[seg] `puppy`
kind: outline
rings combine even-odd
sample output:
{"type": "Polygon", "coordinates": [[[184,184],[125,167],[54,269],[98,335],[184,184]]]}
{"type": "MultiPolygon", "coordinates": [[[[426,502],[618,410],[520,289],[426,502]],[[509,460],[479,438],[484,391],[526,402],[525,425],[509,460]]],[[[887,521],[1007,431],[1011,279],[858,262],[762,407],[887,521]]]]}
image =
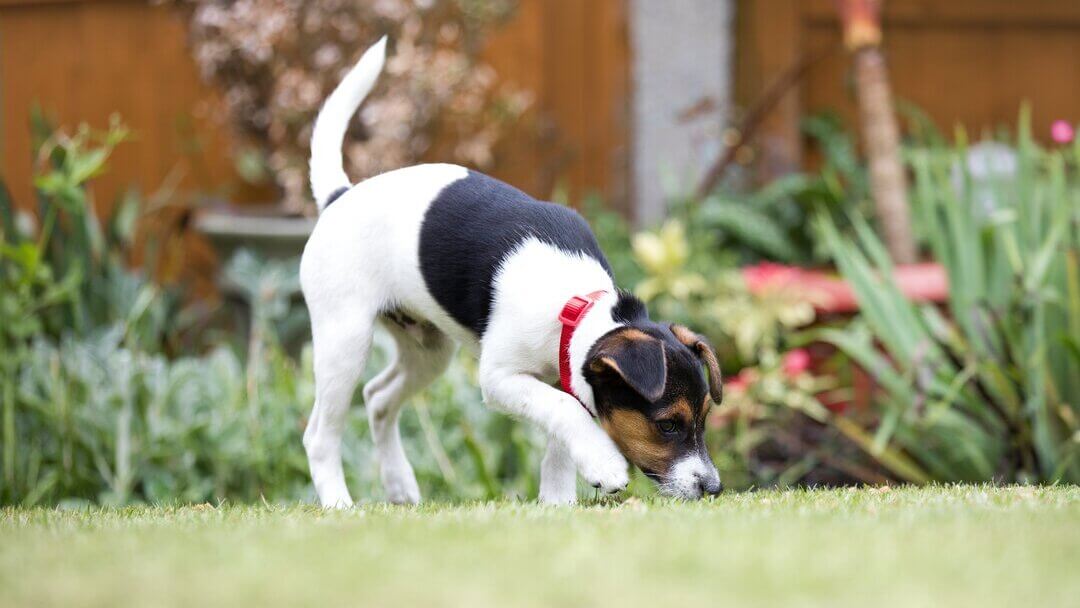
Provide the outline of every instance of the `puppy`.
{"type": "Polygon", "coordinates": [[[566,505],[576,501],[576,473],[605,493],[619,492],[628,485],[628,460],[657,482],[663,494],[691,499],[720,492],[719,475],[706,450],[703,433],[710,403],[721,401],[720,374],[715,354],[701,337],[684,327],[651,321],[642,302],[614,286],[611,269],[587,223],[574,210],[537,200],[498,180],[455,165],[429,164],[398,169],[352,185],[343,169],[342,144],[348,122],[384,67],[386,38],[369,49],[326,101],[314,125],[310,169],[312,190],[321,214],[303,253],[300,279],[312,322],[316,401],[303,437],[314,485],[324,507],[352,506],[342,469],[341,440],[350,400],[364,367],[376,325],[384,326],[397,344],[393,362],[364,387],[363,396],[377,449],[383,486],[391,503],[418,503],[421,494],[400,440],[398,421],[403,402],[433,381],[445,369],[459,343],[479,356],[479,383],[488,405],[539,426],[549,438],[541,472],[540,501],[566,505]]]}

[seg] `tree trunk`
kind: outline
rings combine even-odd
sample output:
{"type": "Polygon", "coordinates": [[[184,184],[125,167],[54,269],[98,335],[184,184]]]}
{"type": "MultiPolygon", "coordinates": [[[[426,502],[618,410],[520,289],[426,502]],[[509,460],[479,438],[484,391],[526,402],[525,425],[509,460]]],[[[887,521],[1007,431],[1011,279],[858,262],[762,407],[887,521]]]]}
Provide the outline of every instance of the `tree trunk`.
{"type": "Polygon", "coordinates": [[[864,141],[869,162],[871,184],[879,226],[882,231],[886,245],[894,261],[898,263],[912,263],[916,261],[916,248],[911,229],[907,192],[906,174],[900,159],[899,133],[894,111],[884,58],[878,48],[868,47],[854,52],[855,76],[864,141]]]}
{"type": "Polygon", "coordinates": [[[899,131],[894,109],[886,64],[880,47],[881,35],[879,12],[880,3],[874,0],[839,0],[838,5],[844,25],[845,44],[853,54],[856,88],[864,143],[869,162],[871,186],[879,226],[890,254],[896,263],[912,263],[916,261],[917,251],[911,228],[907,191],[906,175],[900,159],[899,131]]]}

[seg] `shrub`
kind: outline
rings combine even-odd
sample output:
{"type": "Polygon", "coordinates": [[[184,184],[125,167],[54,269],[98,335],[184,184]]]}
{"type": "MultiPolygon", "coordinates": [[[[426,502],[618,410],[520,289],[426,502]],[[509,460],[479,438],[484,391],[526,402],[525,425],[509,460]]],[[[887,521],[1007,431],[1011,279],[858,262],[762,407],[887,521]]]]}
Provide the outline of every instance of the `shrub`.
{"type": "MultiPolygon", "coordinates": [[[[36,339],[16,375],[4,431],[3,464],[5,475],[0,503],[43,504],[90,502],[105,504],[153,503],[285,501],[314,499],[301,437],[314,392],[309,348],[297,362],[272,344],[260,345],[261,359],[245,361],[230,348],[219,347],[205,355],[172,360],[123,346],[123,329],[116,327],[89,338],[67,337],[56,344],[36,339]]],[[[458,363],[403,415],[403,435],[426,498],[469,499],[535,495],[540,449],[538,436],[482,407],[468,368],[458,363]]],[[[345,441],[346,468],[351,490],[360,500],[380,495],[377,467],[361,408],[354,409],[345,441]]],[[[372,358],[374,366],[387,362],[387,344],[379,344],[372,358]]]]}
{"type": "Polygon", "coordinates": [[[313,120],[323,101],[367,46],[386,33],[392,34],[390,57],[379,84],[347,136],[345,157],[351,174],[358,178],[417,163],[436,144],[443,146],[437,157],[489,169],[494,164],[494,149],[530,103],[527,95],[500,84],[492,69],[476,60],[475,54],[485,29],[515,8],[513,0],[382,0],[375,2],[328,0],[173,0],[191,9],[190,34],[193,55],[204,76],[222,90],[226,112],[237,133],[265,157],[265,164],[289,207],[299,211],[307,197],[307,163],[313,120]]]}
{"type": "Polygon", "coordinates": [[[820,392],[837,388],[835,380],[813,376],[804,363],[795,367],[786,351],[799,342],[796,330],[814,320],[814,307],[796,295],[778,291],[758,296],[749,292],[729,250],[717,245],[717,227],[700,220],[708,208],[691,205],[676,208],[675,217],[657,229],[633,233],[621,218],[590,200],[585,208],[619,283],[631,287],[649,304],[652,317],[680,322],[706,335],[718,351],[726,374],[724,403],[713,410],[706,439],[727,488],[788,485],[802,482],[819,483],[882,482],[883,475],[862,463],[867,459],[830,424],[831,414],[816,399],[820,392]]]}
{"type": "Polygon", "coordinates": [[[842,239],[831,221],[819,221],[841,272],[856,291],[863,313],[848,327],[824,330],[820,333],[873,375],[882,388],[878,405],[881,418],[866,449],[877,457],[895,448],[903,451],[904,462],[882,460],[897,476],[914,481],[1080,481],[1080,173],[1080,146],[1045,151],[1032,140],[1025,111],[1015,146],[1015,174],[998,175],[980,185],[969,170],[964,140],[954,149],[936,146],[910,152],[915,179],[912,209],[933,257],[945,267],[951,288],[944,314],[933,306],[915,306],[904,298],[891,278],[891,264],[880,242],[862,219],[854,218],[856,239],[842,239]]]}
{"type": "Polygon", "coordinates": [[[104,216],[99,214],[87,184],[104,170],[115,148],[127,140],[130,133],[117,116],[111,117],[108,129],[99,132],[83,124],[71,133],[55,129],[35,112],[32,129],[38,143],[34,182],[40,226],[27,215],[19,213],[6,188],[0,183],[0,237],[9,254],[6,269],[9,273],[23,270],[42,273],[69,286],[67,297],[48,306],[35,306],[22,318],[55,339],[66,331],[82,335],[123,320],[130,340],[136,340],[142,348],[157,350],[177,340],[189,317],[182,309],[178,289],[163,286],[151,278],[161,263],[176,252],[169,251],[163,242],[178,231],[175,226],[159,221],[157,226],[161,247],[139,246],[136,233],[151,213],[146,200],[135,190],[129,190],[119,197],[104,216]],[[131,266],[135,257],[141,257],[141,268],[131,266]]]}
{"type": "Polygon", "coordinates": [[[815,213],[827,213],[843,226],[847,215],[853,212],[871,218],[874,212],[869,203],[869,180],[866,167],[857,154],[852,135],[845,129],[839,118],[826,113],[807,117],[801,125],[804,135],[814,145],[821,159],[821,168],[813,172],[797,172],[780,177],[757,189],[738,188],[728,183],[701,200],[688,202],[684,212],[693,216],[694,224],[709,234],[709,242],[728,252],[729,256],[743,264],[766,260],[791,264],[821,264],[828,261],[828,253],[811,220],[815,213]]]}
{"type": "MultiPolygon", "coordinates": [[[[19,214],[0,181],[0,504],[100,503],[292,500],[312,495],[301,436],[313,396],[309,348],[296,360],[285,353],[280,344],[304,318],[292,304],[297,290],[296,261],[264,263],[245,252],[226,266],[227,278],[238,288],[252,313],[248,341],[235,345],[224,339],[204,353],[196,350],[174,358],[173,339],[179,325],[179,295],[128,266],[135,226],[146,210],[138,197],[126,197],[103,222],[98,218],[86,188],[87,181],[104,170],[111,151],[126,135],[118,122],[103,134],[81,126],[71,137],[61,132],[44,134],[37,178],[42,227],[19,214]]],[[[458,364],[414,403],[418,405],[403,417],[403,430],[420,483],[429,497],[475,498],[535,494],[540,451],[538,435],[482,407],[469,364],[458,364]]],[[[359,498],[378,493],[378,470],[368,443],[357,438],[367,430],[364,413],[354,410],[346,446],[350,485],[359,498]]],[[[386,342],[379,340],[372,357],[372,370],[388,362],[386,342]]]]}

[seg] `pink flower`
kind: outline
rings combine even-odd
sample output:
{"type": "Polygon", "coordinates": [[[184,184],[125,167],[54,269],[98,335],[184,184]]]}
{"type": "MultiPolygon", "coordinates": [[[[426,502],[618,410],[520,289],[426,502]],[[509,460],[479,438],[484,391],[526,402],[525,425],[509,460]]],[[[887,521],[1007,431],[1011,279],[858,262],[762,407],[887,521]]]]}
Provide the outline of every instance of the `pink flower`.
{"type": "Polygon", "coordinates": [[[1051,137],[1053,141],[1059,144],[1066,144],[1072,142],[1075,136],[1075,131],[1074,126],[1067,121],[1059,119],[1053,122],[1051,128],[1051,137]]]}
{"type": "Polygon", "coordinates": [[[785,374],[789,377],[794,377],[808,370],[810,366],[811,360],[809,352],[805,349],[800,348],[789,351],[784,355],[782,363],[782,368],[785,374]]]}

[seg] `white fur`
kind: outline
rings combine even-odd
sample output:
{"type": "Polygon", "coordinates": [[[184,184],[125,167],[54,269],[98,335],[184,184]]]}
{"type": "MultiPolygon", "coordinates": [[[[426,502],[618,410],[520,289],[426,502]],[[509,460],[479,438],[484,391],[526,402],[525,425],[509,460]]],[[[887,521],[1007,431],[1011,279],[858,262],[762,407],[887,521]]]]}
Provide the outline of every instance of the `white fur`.
{"type": "MultiPolygon", "coordinates": [[[[542,501],[557,503],[570,502],[567,469],[575,465],[587,482],[608,493],[622,489],[628,482],[627,461],[581,403],[549,383],[556,380],[560,329],[557,315],[569,297],[602,289],[609,292],[585,315],[571,343],[572,385],[587,407],[593,408],[591,389],[578,372],[595,340],[615,327],[610,310],[616,299],[611,278],[593,258],[570,254],[536,240],[528,239],[507,257],[495,277],[492,310],[482,342],[478,344],[471,332],[454,321],[430,296],[419,269],[419,230],[424,211],[443,186],[466,175],[463,168],[446,165],[421,165],[387,173],[357,185],[325,212],[312,234],[301,261],[301,282],[311,315],[315,350],[316,402],[305,438],[313,479],[322,504],[329,506],[351,506],[341,467],[340,441],[349,400],[363,366],[379,311],[394,306],[430,323],[451,340],[479,350],[479,381],[487,404],[536,424],[550,435],[553,447],[545,461],[542,501]]],[[[399,353],[392,367],[415,378],[408,387],[399,387],[382,373],[364,389],[388,498],[398,502],[416,502],[420,496],[397,436],[396,414],[405,398],[430,382],[445,366],[451,347],[439,343],[439,356],[427,357],[416,351],[416,338],[398,331],[395,335],[399,353]],[[375,421],[375,410],[384,407],[391,411],[381,428],[375,421]]]]}
{"type": "MultiPolygon", "coordinates": [[[[414,334],[387,323],[398,349],[393,363],[366,386],[364,392],[385,490],[391,502],[418,503],[419,489],[400,442],[397,417],[405,400],[435,378],[445,367],[457,342],[479,351],[480,386],[487,404],[538,425],[551,437],[542,468],[541,501],[560,505],[576,500],[575,467],[590,484],[610,493],[624,488],[629,480],[627,462],[607,435],[576,399],[549,384],[556,379],[560,328],[558,313],[570,297],[602,289],[609,291],[584,318],[571,343],[572,385],[589,408],[593,408],[592,392],[578,371],[594,341],[616,325],[609,314],[616,298],[612,280],[595,259],[565,252],[534,239],[525,241],[504,260],[495,277],[492,310],[482,342],[448,315],[428,292],[419,267],[419,230],[428,206],[445,186],[468,175],[466,169],[454,165],[432,164],[404,168],[374,177],[354,186],[323,213],[304,250],[300,271],[302,288],[311,315],[317,398],[303,439],[320,504],[329,507],[347,507],[353,504],[344,480],[340,448],[347,410],[370,348],[374,327],[381,311],[395,307],[430,325],[414,334]]],[[[321,210],[331,192],[347,184],[340,149],[347,121],[372,86],[384,61],[385,38],[368,50],[327,101],[315,124],[311,165],[312,188],[321,210]]]]}
{"type": "Polygon", "coordinates": [[[350,182],[345,172],[341,148],[349,121],[359,105],[372,89],[384,65],[386,41],[385,36],[369,48],[325,102],[314,124],[311,147],[310,178],[313,195],[320,212],[324,209],[331,193],[340,188],[349,186],[350,182]]]}
{"type": "MultiPolygon", "coordinates": [[[[571,343],[571,368],[584,363],[584,354],[598,337],[616,325],[609,314],[615,299],[612,279],[595,259],[578,254],[571,254],[534,239],[527,239],[506,258],[495,276],[492,310],[481,346],[479,372],[481,388],[488,403],[501,410],[534,423],[563,444],[570,459],[588,483],[606,492],[614,492],[626,486],[629,481],[626,462],[609,436],[595,423],[590,414],[575,398],[550,384],[558,377],[558,353],[561,329],[557,316],[570,297],[603,289],[611,294],[596,303],[581,322],[571,343]]],[[[591,390],[582,397],[588,407],[592,406],[591,390]]]]}
{"type": "Polygon", "coordinates": [[[672,496],[689,499],[696,499],[701,497],[706,486],[719,487],[719,475],[716,468],[706,454],[694,454],[677,461],[672,467],[670,472],[664,479],[659,488],[662,493],[672,496]]]}
{"type": "Polygon", "coordinates": [[[539,498],[542,503],[552,505],[573,505],[577,499],[577,479],[576,468],[568,450],[561,440],[550,436],[541,468],[539,498]]]}

